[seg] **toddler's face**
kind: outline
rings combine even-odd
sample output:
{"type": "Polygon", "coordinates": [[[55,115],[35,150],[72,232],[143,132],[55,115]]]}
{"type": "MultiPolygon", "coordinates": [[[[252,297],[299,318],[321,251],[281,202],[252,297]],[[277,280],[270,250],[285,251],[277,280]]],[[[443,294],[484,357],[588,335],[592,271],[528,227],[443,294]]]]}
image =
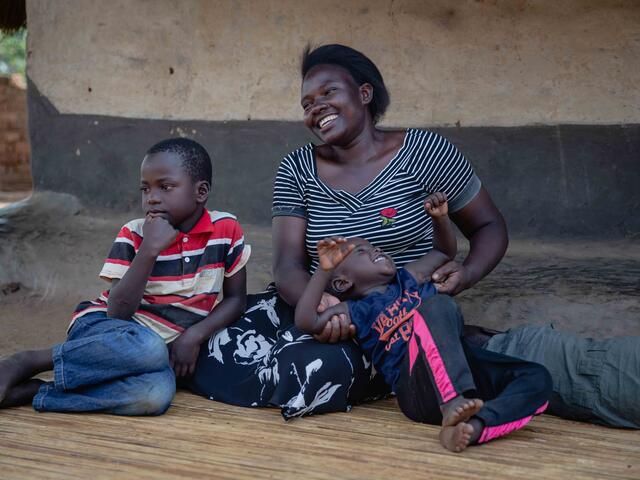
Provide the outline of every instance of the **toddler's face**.
{"type": "Polygon", "coordinates": [[[363,290],[375,285],[387,283],[396,275],[396,267],[392,258],[380,249],[370,244],[367,240],[355,237],[348,241],[356,246],[354,249],[336,269],[336,274],[343,274],[353,282],[355,291],[363,290]]]}

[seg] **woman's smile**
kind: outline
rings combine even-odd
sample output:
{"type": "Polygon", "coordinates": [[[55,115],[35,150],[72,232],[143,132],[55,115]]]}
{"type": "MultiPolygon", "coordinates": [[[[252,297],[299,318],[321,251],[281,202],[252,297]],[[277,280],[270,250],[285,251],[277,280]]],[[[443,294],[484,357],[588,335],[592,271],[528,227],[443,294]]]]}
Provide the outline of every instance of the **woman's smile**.
{"type": "Polygon", "coordinates": [[[318,128],[322,130],[329,126],[338,118],[338,114],[330,114],[322,117],[317,123],[318,128]]]}

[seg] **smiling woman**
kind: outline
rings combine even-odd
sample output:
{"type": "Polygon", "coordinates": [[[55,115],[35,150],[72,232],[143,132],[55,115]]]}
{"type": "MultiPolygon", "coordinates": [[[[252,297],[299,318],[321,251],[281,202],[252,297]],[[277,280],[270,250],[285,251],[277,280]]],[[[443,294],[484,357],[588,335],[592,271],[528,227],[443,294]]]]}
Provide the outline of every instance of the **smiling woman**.
{"type": "MultiPolygon", "coordinates": [[[[491,271],[504,255],[508,242],[505,221],[464,156],[451,143],[438,134],[423,130],[382,130],[376,127],[390,100],[380,72],[366,56],[346,46],[328,45],[303,53],[301,101],[306,126],[320,141],[320,145],[308,144],[288,154],[281,163],[275,180],[272,210],[274,275],[277,290],[248,297],[249,308],[238,322],[212,336],[207,347],[202,349],[192,385],[195,391],[214,399],[245,406],[280,406],[285,419],[307,414],[349,410],[351,404],[388,392],[389,388],[378,375],[371,380],[371,367],[359,346],[348,338],[351,331],[345,319],[333,318],[315,339],[293,327],[293,311],[318,264],[316,242],[329,236],[361,237],[391,256],[398,268],[433,249],[433,226],[422,205],[431,192],[444,192],[448,200],[450,217],[469,241],[469,253],[461,264],[450,260],[435,271],[432,278],[438,291],[452,296],[471,287],[491,271]]],[[[621,338],[597,343],[563,334],[546,327],[529,326],[493,336],[479,327],[471,327],[472,334],[463,339],[486,349],[543,364],[552,373],[554,388],[549,410],[561,416],[630,428],[640,428],[640,410],[636,399],[640,386],[640,338],[621,338]],[[624,378],[624,383],[608,380],[624,378]]],[[[455,318],[462,322],[460,310],[447,295],[432,296],[430,321],[455,318]]],[[[324,293],[318,312],[338,303],[334,296],[324,293]]]]}
{"type": "MultiPolygon", "coordinates": [[[[370,59],[358,51],[342,45],[328,45],[303,52],[301,102],[305,126],[320,140],[320,145],[308,144],[286,156],[279,167],[274,186],[273,213],[274,277],[278,295],[266,293],[247,302],[253,306],[239,322],[214,336],[201,354],[192,387],[198,392],[211,398],[245,406],[279,405],[285,419],[305,414],[347,410],[351,404],[389,390],[380,379],[371,382],[371,366],[357,345],[348,338],[348,332],[340,330],[337,318],[315,339],[296,330],[292,323],[292,307],[296,305],[318,262],[315,246],[318,240],[333,235],[364,238],[390,255],[399,267],[421,256],[433,247],[431,218],[423,212],[423,201],[431,192],[440,191],[446,193],[453,219],[471,242],[471,253],[463,266],[452,261],[438,269],[440,291],[453,294],[468,288],[489,272],[501,258],[506,247],[506,230],[501,216],[464,156],[448,141],[436,133],[419,130],[382,130],[376,127],[389,105],[389,96],[380,72],[370,59]],[[251,338],[261,338],[260,357],[253,357],[253,366],[235,361],[236,351],[249,331],[251,338]],[[265,341],[272,345],[268,352],[264,349],[265,341]]],[[[336,298],[325,293],[321,310],[337,302],[336,298]]]]}

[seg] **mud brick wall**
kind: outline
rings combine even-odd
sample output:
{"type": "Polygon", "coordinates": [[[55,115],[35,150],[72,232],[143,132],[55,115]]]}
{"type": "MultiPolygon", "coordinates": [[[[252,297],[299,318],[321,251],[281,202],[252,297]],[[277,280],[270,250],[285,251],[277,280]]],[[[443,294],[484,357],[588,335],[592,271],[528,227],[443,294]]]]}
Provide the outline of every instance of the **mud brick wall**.
{"type": "Polygon", "coordinates": [[[0,77],[0,191],[19,191],[31,189],[32,184],[30,168],[30,152],[27,128],[27,109],[26,90],[17,85],[10,77],[0,77]]]}

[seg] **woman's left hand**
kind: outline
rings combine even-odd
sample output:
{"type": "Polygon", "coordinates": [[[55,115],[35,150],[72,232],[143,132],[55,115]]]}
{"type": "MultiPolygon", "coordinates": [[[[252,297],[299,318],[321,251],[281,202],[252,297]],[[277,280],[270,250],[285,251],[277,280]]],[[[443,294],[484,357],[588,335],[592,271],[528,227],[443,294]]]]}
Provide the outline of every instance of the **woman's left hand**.
{"type": "Polygon", "coordinates": [[[469,274],[465,266],[454,261],[449,261],[434,271],[432,275],[432,280],[438,292],[439,293],[454,296],[466,289],[470,286],[469,274]]]}
{"type": "MultiPolygon", "coordinates": [[[[347,340],[355,334],[355,328],[347,318],[345,314],[340,314],[338,315],[333,315],[327,323],[321,333],[314,335],[315,339],[322,343],[334,343],[347,340]]],[[[332,295],[324,292],[320,303],[317,309],[317,313],[321,313],[329,308],[340,303],[339,299],[332,295]]]]}

